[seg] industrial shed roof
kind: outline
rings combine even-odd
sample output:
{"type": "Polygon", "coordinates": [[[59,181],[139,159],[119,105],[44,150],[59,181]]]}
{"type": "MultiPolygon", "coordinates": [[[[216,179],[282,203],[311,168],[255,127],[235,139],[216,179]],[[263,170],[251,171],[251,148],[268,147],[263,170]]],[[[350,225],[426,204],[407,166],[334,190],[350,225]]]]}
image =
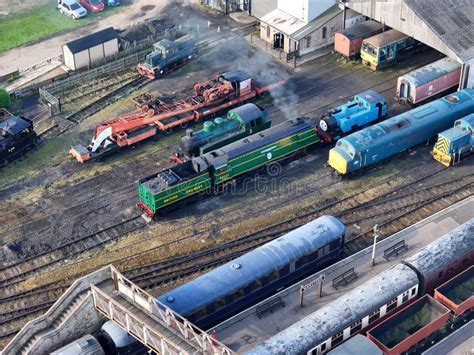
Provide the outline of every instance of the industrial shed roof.
{"type": "Polygon", "coordinates": [[[114,39],[118,38],[118,34],[113,27],[110,27],[91,34],[63,44],[68,47],[70,51],[74,54],[79,53],[89,48],[91,48],[114,39]]]}
{"type": "Polygon", "coordinates": [[[462,61],[466,61],[474,58],[474,6],[472,0],[405,0],[406,4],[422,19],[430,29],[442,39],[444,43],[456,53],[462,61]]]}
{"type": "Polygon", "coordinates": [[[316,18],[307,23],[279,9],[274,10],[260,19],[260,20],[288,36],[296,40],[299,40],[309,35],[318,29],[340,13],[342,10],[336,5],[334,5],[316,18]]]}

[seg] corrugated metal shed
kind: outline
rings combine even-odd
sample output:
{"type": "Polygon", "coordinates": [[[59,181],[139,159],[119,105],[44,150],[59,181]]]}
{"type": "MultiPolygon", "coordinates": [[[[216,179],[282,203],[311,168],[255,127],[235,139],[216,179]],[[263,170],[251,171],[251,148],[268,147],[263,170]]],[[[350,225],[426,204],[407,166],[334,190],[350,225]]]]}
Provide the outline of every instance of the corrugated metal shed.
{"type": "Polygon", "coordinates": [[[443,41],[450,48],[464,61],[474,58],[474,4],[472,0],[405,0],[407,4],[443,41]]]}
{"type": "Polygon", "coordinates": [[[271,272],[279,269],[293,260],[307,254],[309,250],[317,249],[333,240],[338,239],[345,229],[344,225],[335,218],[330,216],[323,216],[278,238],[268,243],[185,284],[160,296],[159,300],[180,314],[185,315],[226,295],[245,286],[271,272]]]}

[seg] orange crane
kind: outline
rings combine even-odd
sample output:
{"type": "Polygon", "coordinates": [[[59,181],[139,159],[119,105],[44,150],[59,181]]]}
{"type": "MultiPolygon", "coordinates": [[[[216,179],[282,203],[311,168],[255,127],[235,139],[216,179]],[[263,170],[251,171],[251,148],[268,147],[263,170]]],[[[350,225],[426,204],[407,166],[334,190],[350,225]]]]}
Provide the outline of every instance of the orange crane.
{"type": "Polygon", "coordinates": [[[258,95],[284,84],[286,80],[279,80],[265,86],[257,86],[247,74],[241,71],[221,73],[207,82],[193,84],[194,95],[189,97],[169,104],[149,94],[143,94],[133,99],[139,109],[127,114],[113,118],[97,126],[91,143],[86,147],[79,145],[72,147],[69,153],[81,163],[98,158],[151,137],[161,131],[167,131],[177,126],[185,127],[189,121],[197,121],[224,109],[230,108],[254,98],[258,95]]]}

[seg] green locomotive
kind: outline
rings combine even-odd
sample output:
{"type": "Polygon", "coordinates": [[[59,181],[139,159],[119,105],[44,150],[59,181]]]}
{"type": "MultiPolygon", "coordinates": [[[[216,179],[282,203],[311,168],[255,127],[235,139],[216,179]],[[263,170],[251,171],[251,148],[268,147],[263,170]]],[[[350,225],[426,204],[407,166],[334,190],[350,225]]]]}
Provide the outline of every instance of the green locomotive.
{"type": "Polygon", "coordinates": [[[138,205],[144,209],[152,216],[159,212],[165,213],[187,203],[193,198],[204,192],[208,192],[213,188],[229,181],[245,173],[287,158],[320,141],[314,126],[305,120],[299,118],[290,120],[195,158],[186,162],[147,177],[139,181],[138,188],[140,201],[138,205]]]}
{"type": "Polygon", "coordinates": [[[186,130],[186,135],[181,138],[180,145],[181,150],[186,156],[193,157],[201,155],[229,144],[235,141],[268,128],[271,126],[271,121],[265,109],[258,105],[252,103],[248,103],[229,111],[226,118],[219,117],[212,121],[205,122],[203,128],[195,133],[192,129],[186,130]]]}

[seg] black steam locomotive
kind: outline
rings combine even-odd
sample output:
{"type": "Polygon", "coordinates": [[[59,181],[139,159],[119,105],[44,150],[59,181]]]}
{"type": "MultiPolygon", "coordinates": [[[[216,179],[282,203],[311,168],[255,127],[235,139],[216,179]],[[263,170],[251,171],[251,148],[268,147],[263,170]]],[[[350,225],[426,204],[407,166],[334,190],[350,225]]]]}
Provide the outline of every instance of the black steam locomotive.
{"type": "Polygon", "coordinates": [[[11,115],[4,115],[3,120],[0,116],[0,167],[5,165],[17,158],[33,147],[38,144],[38,137],[33,128],[33,123],[29,120],[25,118],[15,116],[10,114],[11,115]]]}

